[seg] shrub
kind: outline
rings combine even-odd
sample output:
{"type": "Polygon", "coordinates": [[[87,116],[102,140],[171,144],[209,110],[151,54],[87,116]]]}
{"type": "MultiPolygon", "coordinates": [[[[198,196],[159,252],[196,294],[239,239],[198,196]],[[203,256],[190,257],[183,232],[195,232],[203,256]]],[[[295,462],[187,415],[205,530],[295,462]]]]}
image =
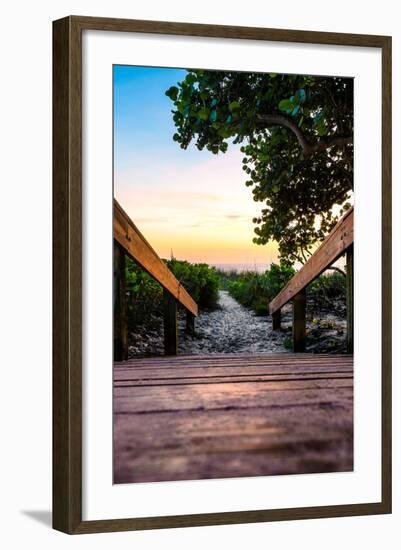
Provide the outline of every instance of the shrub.
{"type": "Polygon", "coordinates": [[[128,257],[126,257],[126,281],[128,326],[130,330],[137,325],[148,321],[150,317],[149,313],[161,314],[162,308],[162,297],[163,293],[161,285],[158,283],[140,267],[128,257]]]}
{"type": "Polygon", "coordinates": [[[346,300],[346,277],[340,273],[336,272],[331,273],[329,272],[323,274],[310,284],[307,289],[307,305],[311,312],[316,311],[333,312],[341,315],[345,314],[346,300]]]}
{"type": "Polygon", "coordinates": [[[268,312],[268,303],[283,287],[294,274],[293,268],[272,264],[269,269],[262,274],[250,271],[238,274],[236,278],[231,278],[228,282],[228,289],[231,295],[241,304],[254,310],[257,315],[266,315],[268,312]]]}
{"type": "Polygon", "coordinates": [[[198,304],[200,308],[207,309],[215,309],[218,305],[219,277],[215,268],[211,267],[207,264],[203,263],[192,263],[185,261],[178,260],[174,258],[166,262],[169,268],[193,298],[198,304]]]}
{"type": "Polygon", "coordinates": [[[228,270],[230,271],[225,271],[221,269],[216,269],[216,272],[219,278],[219,288],[223,290],[229,290],[229,284],[238,279],[240,275],[238,271],[234,269],[228,270]]]}
{"type": "MultiPolygon", "coordinates": [[[[156,318],[162,316],[163,304],[163,287],[127,256],[126,258],[126,283],[128,328],[133,332],[138,325],[157,325],[156,318]]],[[[214,268],[210,268],[207,264],[192,264],[188,262],[174,259],[166,261],[169,268],[197,303],[201,309],[209,309],[216,308],[218,304],[218,296],[219,278],[214,268]]]]}

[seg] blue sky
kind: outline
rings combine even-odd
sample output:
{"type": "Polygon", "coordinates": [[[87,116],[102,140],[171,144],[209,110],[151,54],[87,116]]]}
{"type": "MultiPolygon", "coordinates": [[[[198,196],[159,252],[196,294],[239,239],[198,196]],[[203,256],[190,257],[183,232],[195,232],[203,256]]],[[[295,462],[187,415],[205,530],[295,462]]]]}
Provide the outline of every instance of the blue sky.
{"type": "Polygon", "coordinates": [[[175,129],[171,111],[173,107],[172,101],[165,95],[165,91],[171,86],[182,80],[186,73],[183,69],[125,66],[114,66],[114,192],[117,199],[161,257],[169,257],[171,248],[177,258],[212,263],[268,263],[276,258],[276,245],[262,247],[252,244],[253,232],[252,218],[258,214],[262,206],[253,201],[251,192],[245,185],[245,174],[242,169],[242,156],[238,146],[230,146],[226,154],[213,155],[208,150],[200,151],[192,145],[185,151],[172,139],[175,129]]]}
{"type": "Polygon", "coordinates": [[[124,66],[114,66],[114,122],[115,164],[118,170],[123,170],[132,166],[135,161],[141,164],[150,158],[153,162],[156,152],[160,162],[187,164],[198,161],[201,155],[210,154],[206,152],[200,152],[191,146],[184,153],[172,139],[175,129],[171,111],[173,106],[172,101],[164,94],[167,89],[184,78],[187,72],[183,69],[124,66]]]}

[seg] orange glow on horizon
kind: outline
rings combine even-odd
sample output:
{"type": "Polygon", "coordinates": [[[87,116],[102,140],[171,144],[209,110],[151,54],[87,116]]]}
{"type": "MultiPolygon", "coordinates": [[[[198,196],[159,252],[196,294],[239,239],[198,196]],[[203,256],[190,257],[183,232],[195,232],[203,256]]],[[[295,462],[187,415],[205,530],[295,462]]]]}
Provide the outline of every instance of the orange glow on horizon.
{"type": "Polygon", "coordinates": [[[253,201],[251,189],[244,185],[245,178],[241,166],[242,155],[236,150],[221,156],[212,157],[208,160],[180,171],[154,175],[153,179],[149,179],[149,172],[142,174],[136,169],[135,174],[115,174],[115,186],[117,199],[161,258],[170,258],[171,251],[177,259],[214,264],[269,264],[277,261],[277,243],[272,243],[262,246],[254,244],[252,240],[255,235],[252,218],[259,215],[264,204],[253,201]]]}

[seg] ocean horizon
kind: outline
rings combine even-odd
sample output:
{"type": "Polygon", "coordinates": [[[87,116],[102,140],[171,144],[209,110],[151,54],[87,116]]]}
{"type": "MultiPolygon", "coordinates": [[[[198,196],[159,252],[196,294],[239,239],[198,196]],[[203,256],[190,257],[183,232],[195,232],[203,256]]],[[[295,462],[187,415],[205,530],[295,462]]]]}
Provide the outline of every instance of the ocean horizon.
{"type": "Polygon", "coordinates": [[[263,273],[270,267],[271,263],[257,263],[253,262],[251,263],[209,263],[209,265],[214,267],[219,270],[228,272],[233,271],[241,272],[248,271],[263,273]]]}

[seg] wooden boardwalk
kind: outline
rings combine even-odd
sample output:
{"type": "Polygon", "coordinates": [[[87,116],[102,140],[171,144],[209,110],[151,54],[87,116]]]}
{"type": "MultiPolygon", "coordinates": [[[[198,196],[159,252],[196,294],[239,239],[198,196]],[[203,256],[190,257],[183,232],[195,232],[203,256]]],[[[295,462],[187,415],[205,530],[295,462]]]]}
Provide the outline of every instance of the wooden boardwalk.
{"type": "Polygon", "coordinates": [[[299,354],[225,355],[183,356],[134,359],[114,364],[114,483],[122,483],[197,479],[339,471],[353,470],[353,356],[346,356],[299,354]]]}

